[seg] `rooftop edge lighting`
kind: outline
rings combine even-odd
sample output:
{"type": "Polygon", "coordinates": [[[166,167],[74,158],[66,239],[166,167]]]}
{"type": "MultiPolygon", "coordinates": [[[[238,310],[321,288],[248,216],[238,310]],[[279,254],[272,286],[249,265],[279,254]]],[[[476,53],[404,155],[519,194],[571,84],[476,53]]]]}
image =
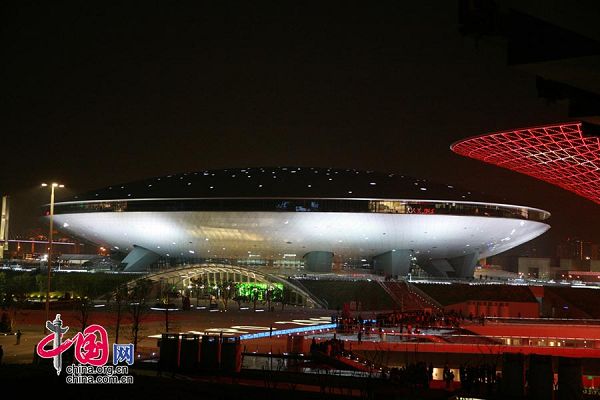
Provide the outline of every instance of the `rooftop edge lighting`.
{"type": "Polygon", "coordinates": [[[600,141],[600,137],[583,135],[582,122],[575,122],[525,128],[477,136],[456,142],[450,147],[455,153],[540,179],[600,204],[600,141]]]}

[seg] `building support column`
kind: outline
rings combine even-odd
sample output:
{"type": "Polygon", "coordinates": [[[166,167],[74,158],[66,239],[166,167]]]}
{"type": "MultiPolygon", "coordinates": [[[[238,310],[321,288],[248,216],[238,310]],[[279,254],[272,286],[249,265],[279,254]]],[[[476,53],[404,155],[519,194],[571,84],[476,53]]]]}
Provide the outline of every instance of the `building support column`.
{"type": "Polygon", "coordinates": [[[409,272],[411,264],[412,250],[392,250],[373,257],[373,264],[375,271],[380,272],[387,276],[407,276],[409,272]]]}
{"type": "Polygon", "coordinates": [[[440,277],[448,277],[453,270],[452,266],[447,259],[440,258],[442,259],[433,259],[422,265],[423,269],[429,274],[433,276],[440,277]]]}
{"type": "Polygon", "coordinates": [[[449,259],[443,258],[431,260],[422,266],[425,271],[434,276],[445,277],[468,278],[473,277],[475,267],[479,259],[479,254],[476,252],[449,259]]]}
{"type": "Polygon", "coordinates": [[[118,266],[125,271],[130,272],[136,272],[145,271],[149,265],[153,264],[160,258],[159,254],[140,246],[134,245],[132,250],[118,266]]]}
{"type": "Polygon", "coordinates": [[[303,257],[305,268],[306,271],[313,272],[331,272],[332,270],[333,253],[324,251],[315,251],[306,253],[303,257]]]}
{"type": "Polygon", "coordinates": [[[448,261],[452,266],[454,270],[455,277],[462,278],[469,278],[473,277],[475,267],[479,259],[479,253],[471,253],[464,256],[453,258],[448,261]]]}

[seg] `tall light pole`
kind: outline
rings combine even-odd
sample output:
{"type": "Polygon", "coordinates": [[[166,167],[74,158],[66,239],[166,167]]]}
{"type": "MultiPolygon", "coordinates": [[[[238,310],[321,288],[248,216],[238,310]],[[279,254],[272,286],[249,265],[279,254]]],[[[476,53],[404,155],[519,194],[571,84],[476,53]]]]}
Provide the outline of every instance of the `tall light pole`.
{"type": "MultiPolygon", "coordinates": [[[[46,300],[45,307],[46,321],[51,320],[49,319],[50,299],[51,277],[52,257],[53,235],[53,226],[54,204],[54,198],[55,188],[64,188],[64,184],[53,183],[50,185],[43,183],[40,185],[43,187],[51,186],[50,210],[49,233],[48,247],[47,268],[48,271],[47,276],[47,283],[46,300]]],[[[45,324],[44,326],[44,333],[45,331],[45,324]]]]}

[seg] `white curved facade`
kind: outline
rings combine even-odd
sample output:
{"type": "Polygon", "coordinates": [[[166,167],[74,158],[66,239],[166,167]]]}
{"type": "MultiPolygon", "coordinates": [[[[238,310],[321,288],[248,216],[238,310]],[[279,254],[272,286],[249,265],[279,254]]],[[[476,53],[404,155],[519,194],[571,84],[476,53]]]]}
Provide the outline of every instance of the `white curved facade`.
{"type": "Polygon", "coordinates": [[[212,170],[165,176],[111,186],[75,196],[73,200],[55,204],[54,215],[57,227],[104,247],[129,253],[120,267],[133,270],[165,258],[200,260],[225,260],[247,265],[302,264],[309,270],[317,272],[331,270],[332,263],[359,266],[370,263],[377,271],[394,276],[408,274],[415,262],[431,274],[445,276],[470,276],[478,259],[503,252],[539,236],[550,228],[545,222],[551,216],[548,212],[530,207],[502,204],[478,194],[447,184],[437,184],[403,175],[346,169],[287,167],[212,170]]]}
{"type": "Polygon", "coordinates": [[[439,258],[452,258],[475,252],[482,258],[503,252],[537,237],[549,229],[549,225],[538,221],[507,218],[467,216],[322,212],[314,213],[276,212],[113,212],[61,214],[54,216],[55,222],[61,229],[100,245],[127,251],[138,245],[166,257],[215,258],[243,258],[254,257],[279,259],[285,254],[296,254],[299,258],[310,251],[326,251],[341,255],[343,259],[370,258],[394,249],[411,250],[420,263],[439,258]]]}

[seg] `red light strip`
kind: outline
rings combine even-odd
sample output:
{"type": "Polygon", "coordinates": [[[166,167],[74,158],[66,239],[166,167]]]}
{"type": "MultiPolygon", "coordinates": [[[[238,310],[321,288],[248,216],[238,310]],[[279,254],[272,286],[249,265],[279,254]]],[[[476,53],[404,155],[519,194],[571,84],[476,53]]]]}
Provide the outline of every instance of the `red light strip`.
{"type": "Polygon", "coordinates": [[[583,135],[581,122],[521,129],[484,135],[466,139],[455,143],[451,146],[451,150],[458,154],[492,164],[534,177],[575,193],[596,203],[600,204],[600,138],[583,135]]]}

